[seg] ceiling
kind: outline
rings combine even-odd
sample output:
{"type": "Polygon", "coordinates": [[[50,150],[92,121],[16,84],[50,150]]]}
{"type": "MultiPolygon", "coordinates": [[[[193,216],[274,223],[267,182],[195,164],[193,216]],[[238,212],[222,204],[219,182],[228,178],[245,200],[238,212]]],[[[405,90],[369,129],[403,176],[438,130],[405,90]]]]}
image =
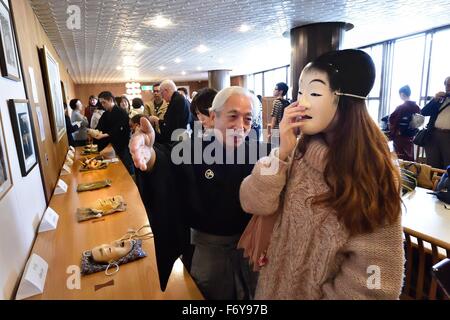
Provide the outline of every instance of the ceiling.
{"type": "Polygon", "coordinates": [[[152,0],[29,0],[39,20],[59,55],[76,83],[111,83],[131,80],[146,81],[155,81],[168,78],[175,80],[198,80],[207,78],[207,70],[230,69],[232,75],[251,73],[290,64],[290,41],[281,35],[294,26],[314,22],[344,21],[354,24],[355,28],[345,34],[344,47],[356,47],[444,25],[450,24],[450,0],[385,0],[379,1],[351,0],[280,0],[276,1],[260,0],[217,0],[152,0]],[[164,28],[151,24],[158,18],[161,23],[161,17],[172,22],[164,28]],[[197,50],[200,45],[207,46],[207,51],[202,53],[197,50]],[[243,23],[249,27],[247,32],[239,31],[243,23]],[[77,12],[81,23],[77,26],[77,12]]]}

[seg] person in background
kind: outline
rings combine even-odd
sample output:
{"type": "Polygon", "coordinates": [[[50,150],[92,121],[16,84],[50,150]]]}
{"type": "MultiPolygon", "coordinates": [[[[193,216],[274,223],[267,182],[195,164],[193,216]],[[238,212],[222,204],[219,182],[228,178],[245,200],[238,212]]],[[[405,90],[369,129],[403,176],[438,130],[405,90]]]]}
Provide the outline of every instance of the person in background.
{"type": "MultiPolygon", "coordinates": [[[[168,103],[162,98],[160,90],[160,83],[155,83],[153,86],[153,99],[149,101],[149,104],[144,106],[144,115],[150,116],[154,116],[158,117],[159,120],[163,121],[164,119],[165,114],[167,110],[168,103]]],[[[155,130],[159,133],[160,133],[159,124],[157,124],[155,128],[155,130]]]]}
{"type": "Polygon", "coordinates": [[[72,99],[69,103],[72,110],[71,121],[72,123],[76,123],[80,124],[79,130],[73,133],[74,142],[76,146],[82,146],[86,144],[87,140],[87,131],[89,124],[87,118],[82,114],[83,110],[83,105],[79,99],[72,99]]]}
{"type": "Polygon", "coordinates": [[[128,116],[130,113],[130,103],[127,97],[123,95],[122,96],[118,98],[119,103],[118,104],[127,114],[128,116]]]}
{"type": "Polygon", "coordinates": [[[409,129],[409,123],[413,114],[418,113],[420,114],[420,108],[415,102],[410,100],[411,92],[411,88],[407,85],[399,88],[399,94],[401,99],[404,103],[398,106],[389,118],[389,133],[390,137],[393,141],[394,149],[397,154],[398,158],[408,161],[414,161],[414,144],[413,146],[414,131],[409,129]],[[408,132],[413,132],[412,135],[408,132]]]}
{"type": "Polygon", "coordinates": [[[180,93],[186,100],[190,101],[189,98],[188,92],[186,88],[184,87],[178,87],[177,89],[178,93],[180,93]]]}
{"type": "Polygon", "coordinates": [[[90,128],[93,129],[97,129],[98,124],[100,119],[104,113],[105,111],[101,104],[98,101],[97,106],[97,107],[93,113],[92,116],[90,124],[90,128]]]}
{"type": "Polygon", "coordinates": [[[445,169],[450,163],[450,76],[444,80],[445,92],[438,92],[432,100],[423,108],[421,112],[423,116],[431,116],[427,126],[432,131],[429,138],[425,145],[426,156],[427,164],[435,168],[445,169]]]}
{"type": "Polygon", "coordinates": [[[304,68],[300,76],[298,100],[286,108],[280,126],[280,147],[273,150],[269,157],[262,158],[256,164],[251,175],[242,182],[240,189],[240,200],[244,211],[267,217],[275,215],[270,233],[258,234],[248,234],[246,252],[259,247],[258,243],[252,245],[253,235],[263,241],[268,240],[268,247],[257,249],[261,254],[251,255],[261,268],[255,295],[256,299],[302,299],[306,300],[331,299],[398,299],[403,285],[404,263],[403,234],[401,220],[400,173],[390,154],[387,140],[369,114],[365,101],[374,83],[375,75],[375,66],[369,55],[362,51],[350,49],[325,53],[304,68]],[[382,278],[376,283],[370,281],[372,269],[382,278]],[[297,128],[302,132],[301,138],[297,141],[297,128]]]}
{"type": "Polygon", "coordinates": [[[187,126],[190,121],[190,117],[189,102],[179,93],[177,91],[175,83],[171,80],[166,80],[161,83],[160,88],[162,97],[168,104],[166,113],[163,120],[156,116],[150,116],[149,119],[153,126],[159,125],[161,133],[156,135],[156,138],[158,142],[167,144],[172,142],[172,133],[178,129],[187,129],[187,126]]]}
{"type": "Polygon", "coordinates": [[[273,91],[273,95],[276,99],[274,100],[271,115],[271,125],[272,129],[278,129],[282,118],[284,108],[288,105],[289,105],[289,101],[284,98],[286,95],[289,88],[286,83],[282,82],[276,84],[274,89],[273,91]]]}
{"type": "Polygon", "coordinates": [[[131,118],[136,115],[139,114],[144,114],[144,103],[142,99],[140,98],[134,98],[132,101],[132,106],[130,110],[129,117],[131,118]]]}
{"type": "Polygon", "coordinates": [[[80,127],[77,122],[77,124],[72,124],[71,120],[68,114],[68,110],[67,105],[64,101],[63,106],[64,104],[65,117],[65,121],[67,134],[69,146],[73,146],[74,147],[76,146],[73,137],[73,133],[79,130],[80,127]]]}
{"type": "Polygon", "coordinates": [[[130,126],[131,134],[134,134],[139,127],[140,129],[140,120],[142,117],[146,117],[145,115],[141,114],[137,114],[130,118],[129,122],[130,126]]]}
{"type": "Polygon", "coordinates": [[[98,140],[109,139],[109,141],[112,145],[116,154],[121,160],[128,171],[134,177],[134,168],[128,146],[130,138],[130,132],[129,119],[128,115],[123,108],[118,107],[115,103],[115,99],[111,92],[107,91],[104,91],[99,94],[99,100],[106,111],[100,120],[107,114],[106,123],[102,124],[102,133],[99,134],[93,137],[98,140]]]}
{"type": "Polygon", "coordinates": [[[196,94],[191,103],[190,108],[191,113],[195,121],[200,121],[203,128],[208,129],[213,128],[213,122],[210,116],[209,109],[212,105],[213,100],[217,94],[217,90],[210,88],[203,88],[196,94]]]}
{"type": "Polygon", "coordinates": [[[85,109],[84,115],[85,115],[89,123],[91,123],[91,119],[96,109],[97,109],[98,99],[95,95],[90,95],[92,96],[89,96],[88,106],[85,109]]]}
{"type": "Polygon", "coordinates": [[[197,91],[193,91],[191,94],[191,103],[192,101],[197,93],[199,93],[197,91]]]}

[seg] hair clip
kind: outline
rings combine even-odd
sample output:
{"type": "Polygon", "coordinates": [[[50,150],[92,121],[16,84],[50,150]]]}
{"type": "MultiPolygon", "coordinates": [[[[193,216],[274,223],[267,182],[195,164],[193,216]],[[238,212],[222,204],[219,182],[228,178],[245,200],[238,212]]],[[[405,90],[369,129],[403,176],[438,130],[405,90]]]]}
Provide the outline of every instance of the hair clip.
{"type": "Polygon", "coordinates": [[[336,92],[335,95],[342,96],[347,96],[360,99],[366,100],[367,98],[367,97],[351,94],[336,92]]]}

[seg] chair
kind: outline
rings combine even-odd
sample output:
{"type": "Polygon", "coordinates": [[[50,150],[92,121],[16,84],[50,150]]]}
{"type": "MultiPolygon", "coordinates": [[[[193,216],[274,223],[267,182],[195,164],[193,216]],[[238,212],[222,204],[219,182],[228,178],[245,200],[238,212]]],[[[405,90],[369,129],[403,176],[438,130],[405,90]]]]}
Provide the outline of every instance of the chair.
{"type": "Polygon", "coordinates": [[[406,273],[404,285],[400,299],[408,300],[413,299],[419,300],[426,299],[430,300],[443,299],[445,296],[438,289],[436,278],[431,276],[432,266],[446,258],[450,258],[450,247],[447,247],[446,244],[432,238],[427,237],[406,228],[404,228],[406,263],[406,273]]]}
{"type": "Polygon", "coordinates": [[[403,159],[399,159],[400,167],[404,168],[416,174],[417,175],[418,185],[420,187],[432,190],[435,190],[440,178],[446,171],[442,169],[432,167],[424,163],[420,163],[402,160],[403,159]]]}
{"type": "Polygon", "coordinates": [[[441,288],[442,288],[447,297],[450,298],[450,259],[445,259],[440,262],[432,267],[432,274],[441,288]]]}

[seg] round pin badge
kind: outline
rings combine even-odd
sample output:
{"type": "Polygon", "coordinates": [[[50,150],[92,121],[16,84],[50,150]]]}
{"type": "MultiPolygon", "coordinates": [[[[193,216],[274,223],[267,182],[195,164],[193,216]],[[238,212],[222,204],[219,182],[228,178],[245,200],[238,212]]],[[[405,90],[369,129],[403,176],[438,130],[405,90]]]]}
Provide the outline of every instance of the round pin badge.
{"type": "Polygon", "coordinates": [[[205,171],[205,178],[208,179],[212,179],[214,176],[214,172],[210,169],[209,169],[205,171]]]}

